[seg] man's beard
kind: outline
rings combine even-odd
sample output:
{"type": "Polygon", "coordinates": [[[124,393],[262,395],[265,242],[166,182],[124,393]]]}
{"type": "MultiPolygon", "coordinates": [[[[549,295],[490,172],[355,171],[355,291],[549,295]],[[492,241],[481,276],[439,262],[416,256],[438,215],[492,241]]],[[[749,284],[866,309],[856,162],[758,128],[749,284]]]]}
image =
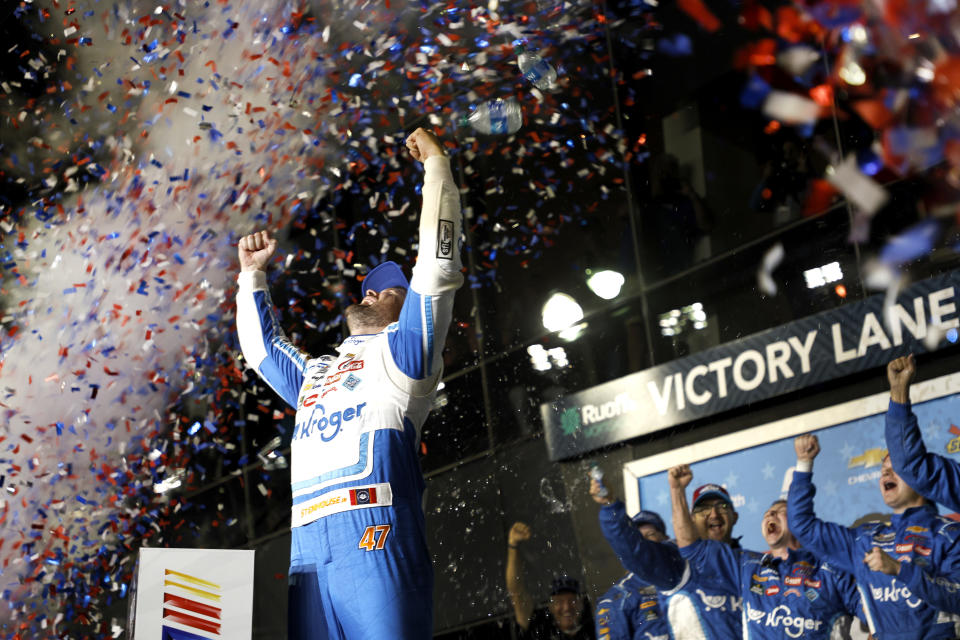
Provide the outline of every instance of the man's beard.
{"type": "Polygon", "coordinates": [[[368,332],[377,332],[396,320],[387,309],[381,308],[375,304],[369,305],[352,304],[347,307],[345,311],[345,315],[348,326],[352,333],[357,333],[364,330],[368,332]]]}

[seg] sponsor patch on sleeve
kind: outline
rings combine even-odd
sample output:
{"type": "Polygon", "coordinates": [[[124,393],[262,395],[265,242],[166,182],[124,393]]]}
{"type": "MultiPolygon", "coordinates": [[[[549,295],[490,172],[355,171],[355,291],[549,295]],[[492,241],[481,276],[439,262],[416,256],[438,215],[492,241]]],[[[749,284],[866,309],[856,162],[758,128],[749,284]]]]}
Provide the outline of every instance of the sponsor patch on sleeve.
{"type": "Polygon", "coordinates": [[[440,219],[438,225],[437,250],[436,257],[439,259],[452,260],[453,256],[453,247],[454,239],[453,235],[454,229],[454,223],[449,220],[440,219]]]}

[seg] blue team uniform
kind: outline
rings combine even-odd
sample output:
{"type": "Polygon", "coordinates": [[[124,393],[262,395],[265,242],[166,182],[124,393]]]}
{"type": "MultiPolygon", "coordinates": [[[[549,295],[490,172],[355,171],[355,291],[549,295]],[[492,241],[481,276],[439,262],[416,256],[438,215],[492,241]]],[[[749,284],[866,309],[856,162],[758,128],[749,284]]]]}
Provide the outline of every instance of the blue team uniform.
{"type": "Polygon", "coordinates": [[[418,258],[399,320],[378,334],[349,336],[337,349],[337,354],[312,358],[292,345],[278,326],[263,271],[240,273],[237,301],[237,325],[244,357],[266,383],[297,411],[291,447],[292,531],[290,570],[289,638],[296,640],[421,639],[431,638],[433,572],[426,544],[422,499],[424,487],[418,456],[420,430],[431,408],[442,371],[441,351],[451,319],[454,293],[463,281],[458,246],[461,223],[458,194],[445,156],[426,159],[418,258]]]}
{"type": "Polygon", "coordinates": [[[903,513],[891,515],[891,523],[870,523],[853,528],[819,520],[814,516],[813,499],[815,492],[810,472],[796,470],[789,490],[788,519],[792,532],[803,545],[837,568],[854,574],[864,607],[864,616],[872,634],[882,640],[936,640],[957,638],[960,633],[960,539],[960,524],[939,516],[932,505],[910,508],[903,513]],[[900,573],[896,578],[870,569],[863,561],[865,555],[876,545],[901,563],[900,573]]]}
{"type": "Polygon", "coordinates": [[[742,636],[741,613],[742,598],[722,592],[710,585],[699,583],[691,573],[689,565],[672,542],[657,543],[646,539],[631,524],[622,502],[618,501],[600,508],[600,524],[604,535],[625,568],[657,589],[661,610],[666,617],[670,633],[675,640],[727,640],[742,636]]]}
{"type": "Polygon", "coordinates": [[[843,622],[845,614],[855,615],[860,608],[858,593],[851,575],[833,569],[805,549],[789,550],[787,560],[768,554],[736,549],[714,540],[701,540],[679,550],[690,564],[692,577],[717,589],[743,598],[743,640],[779,640],[785,637],[828,640],[832,636],[835,626],[843,622]]]}
{"type": "Polygon", "coordinates": [[[641,580],[634,573],[628,573],[608,590],[599,600],[596,611],[596,640],[669,640],[669,628],[659,607],[659,598],[655,588],[641,580]]]}
{"type": "Polygon", "coordinates": [[[885,437],[893,470],[912,488],[923,496],[946,506],[956,512],[960,512],[960,466],[957,462],[926,450],[916,416],[912,411],[910,403],[900,404],[891,400],[886,414],[885,437]]]}

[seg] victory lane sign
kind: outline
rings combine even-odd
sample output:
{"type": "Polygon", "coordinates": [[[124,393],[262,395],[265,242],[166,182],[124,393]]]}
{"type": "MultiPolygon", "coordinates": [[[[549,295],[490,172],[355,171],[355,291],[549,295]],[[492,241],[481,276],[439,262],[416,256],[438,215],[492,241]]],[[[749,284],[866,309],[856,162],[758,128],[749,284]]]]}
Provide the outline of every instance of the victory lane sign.
{"type": "Polygon", "coordinates": [[[550,460],[558,460],[586,453],[597,448],[882,365],[898,356],[926,351],[923,341],[931,331],[942,334],[958,327],[957,292],[960,288],[960,270],[912,284],[899,295],[895,304],[884,310],[884,294],[812,316],[646,370],[540,405],[550,460]]]}

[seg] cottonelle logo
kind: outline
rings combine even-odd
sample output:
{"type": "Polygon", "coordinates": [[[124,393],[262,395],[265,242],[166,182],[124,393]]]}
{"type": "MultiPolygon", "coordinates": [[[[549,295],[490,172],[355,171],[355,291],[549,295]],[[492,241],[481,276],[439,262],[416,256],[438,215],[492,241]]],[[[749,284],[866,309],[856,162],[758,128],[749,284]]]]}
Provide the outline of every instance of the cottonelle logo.
{"type": "Polygon", "coordinates": [[[207,640],[221,638],[221,623],[222,611],[221,607],[222,587],[215,583],[201,578],[177,571],[165,569],[163,601],[163,615],[162,640],[207,640]]]}

